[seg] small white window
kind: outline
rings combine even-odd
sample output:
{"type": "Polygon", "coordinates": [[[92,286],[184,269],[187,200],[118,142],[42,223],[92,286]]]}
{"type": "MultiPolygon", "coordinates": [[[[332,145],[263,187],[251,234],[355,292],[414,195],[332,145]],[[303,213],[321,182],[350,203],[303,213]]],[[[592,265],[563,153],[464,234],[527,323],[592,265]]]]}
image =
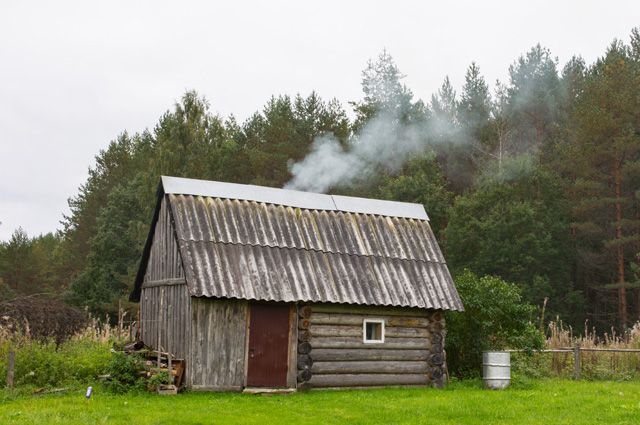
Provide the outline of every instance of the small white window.
{"type": "Polygon", "coordinates": [[[364,319],[363,324],[363,343],[383,343],[385,331],[384,327],[385,323],[383,319],[364,319]]]}

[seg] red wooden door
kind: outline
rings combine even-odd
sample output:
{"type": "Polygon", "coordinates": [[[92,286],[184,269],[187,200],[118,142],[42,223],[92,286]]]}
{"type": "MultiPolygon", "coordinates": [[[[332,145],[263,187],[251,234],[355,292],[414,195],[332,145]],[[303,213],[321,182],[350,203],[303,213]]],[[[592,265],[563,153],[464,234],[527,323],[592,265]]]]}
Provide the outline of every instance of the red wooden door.
{"type": "Polygon", "coordinates": [[[249,350],[248,357],[247,386],[254,387],[286,387],[288,350],[289,318],[289,306],[285,304],[252,304],[250,311],[249,350]]]}

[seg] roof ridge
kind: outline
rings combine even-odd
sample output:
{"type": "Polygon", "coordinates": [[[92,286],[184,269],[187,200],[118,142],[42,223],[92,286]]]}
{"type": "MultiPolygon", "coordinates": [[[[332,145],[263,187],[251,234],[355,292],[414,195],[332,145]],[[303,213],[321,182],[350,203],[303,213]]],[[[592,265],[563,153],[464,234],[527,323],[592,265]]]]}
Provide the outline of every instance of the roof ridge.
{"type": "Polygon", "coordinates": [[[430,220],[422,204],[339,195],[333,195],[254,185],[166,176],[162,176],[161,180],[164,193],[211,197],[253,201],[316,210],[330,210],[424,220],[430,220]]]}

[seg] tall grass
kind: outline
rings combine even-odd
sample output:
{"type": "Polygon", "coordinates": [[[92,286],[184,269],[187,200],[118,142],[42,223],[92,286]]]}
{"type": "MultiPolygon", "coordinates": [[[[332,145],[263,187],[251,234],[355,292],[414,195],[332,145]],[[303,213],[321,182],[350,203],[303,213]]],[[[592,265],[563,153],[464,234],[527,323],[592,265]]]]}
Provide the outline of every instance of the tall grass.
{"type": "MultiPolygon", "coordinates": [[[[640,321],[626,332],[619,334],[613,329],[599,336],[594,329],[589,329],[586,323],[582,333],[576,334],[572,328],[558,320],[550,322],[547,328],[547,338],[545,344],[545,349],[566,349],[578,346],[582,348],[631,349],[640,349],[640,321]]],[[[581,351],[581,376],[586,379],[630,379],[640,377],[640,353],[625,352],[581,351]]],[[[548,353],[537,352],[533,353],[514,353],[512,357],[514,372],[536,377],[572,377],[574,370],[574,356],[573,352],[559,353],[548,353]]]]}
{"type": "Polygon", "coordinates": [[[129,336],[130,329],[126,326],[110,324],[108,318],[101,320],[90,317],[86,326],[65,341],[58,343],[52,338],[46,339],[33,338],[27,322],[21,330],[10,329],[0,326],[0,387],[5,387],[8,363],[8,352],[15,352],[14,385],[19,391],[26,392],[84,385],[94,383],[100,374],[103,374],[111,358],[111,349],[114,344],[122,344],[129,336]]]}

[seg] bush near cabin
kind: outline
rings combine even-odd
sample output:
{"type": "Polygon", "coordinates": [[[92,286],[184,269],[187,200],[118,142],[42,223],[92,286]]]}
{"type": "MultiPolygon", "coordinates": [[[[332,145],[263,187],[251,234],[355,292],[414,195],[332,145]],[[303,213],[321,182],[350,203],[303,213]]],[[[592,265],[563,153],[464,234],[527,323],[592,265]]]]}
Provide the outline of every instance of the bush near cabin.
{"type": "Polygon", "coordinates": [[[471,271],[465,270],[462,274],[456,277],[455,282],[465,308],[465,312],[452,312],[447,314],[447,360],[450,372],[454,376],[467,377],[478,376],[481,370],[482,352],[486,350],[511,348],[534,349],[542,349],[544,342],[544,334],[531,321],[536,311],[536,307],[524,302],[518,287],[497,277],[489,276],[479,277],[471,271]]]}

